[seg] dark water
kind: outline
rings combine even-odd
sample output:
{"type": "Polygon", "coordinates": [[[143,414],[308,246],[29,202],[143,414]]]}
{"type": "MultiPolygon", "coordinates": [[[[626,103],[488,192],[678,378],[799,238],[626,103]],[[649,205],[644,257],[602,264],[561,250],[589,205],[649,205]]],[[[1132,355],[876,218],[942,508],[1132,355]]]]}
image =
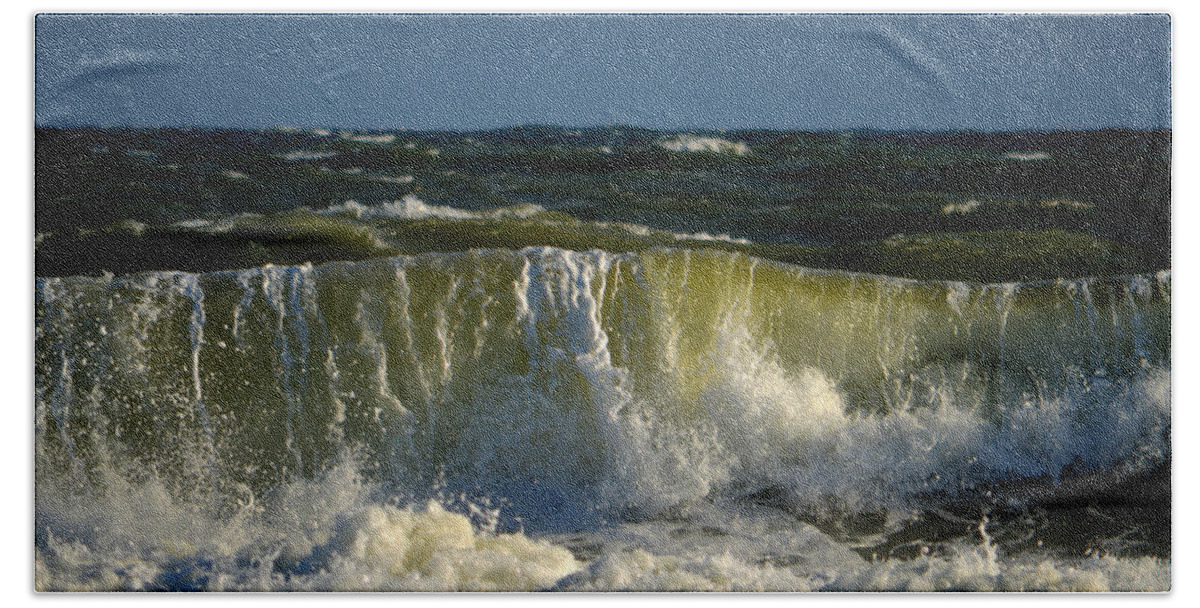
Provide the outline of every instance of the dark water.
{"type": "Polygon", "coordinates": [[[687,136],[618,128],[575,131],[534,128],[476,134],[39,131],[35,346],[36,576],[39,589],[382,590],[1164,590],[1170,588],[1171,273],[1155,223],[1167,134],[1122,132],[991,135],[722,133],[687,136]],[[1108,175],[1105,194],[1062,175],[1108,175]],[[1121,197],[1140,178],[1144,197],[1121,197]]]}

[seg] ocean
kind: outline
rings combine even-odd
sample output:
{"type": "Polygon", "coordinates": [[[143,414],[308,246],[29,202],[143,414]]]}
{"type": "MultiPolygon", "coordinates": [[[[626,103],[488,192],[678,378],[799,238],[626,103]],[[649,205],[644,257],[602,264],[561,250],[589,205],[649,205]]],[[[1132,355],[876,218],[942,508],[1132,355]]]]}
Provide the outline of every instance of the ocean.
{"type": "Polygon", "coordinates": [[[1157,195],[1131,200],[1111,180],[1141,181],[1138,192],[1155,193],[1161,133],[946,134],[651,133],[622,128],[388,135],[386,133],[39,130],[35,318],[35,586],[42,591],[1163,591],[1171,588],[1171,272],[1157,195]],[[1142,160],[1130,176],[1112,171],[1122,153],[1142,160]],[[1143,148],[1109,146],[1113,138],[1136,138],[1143,148]]]}

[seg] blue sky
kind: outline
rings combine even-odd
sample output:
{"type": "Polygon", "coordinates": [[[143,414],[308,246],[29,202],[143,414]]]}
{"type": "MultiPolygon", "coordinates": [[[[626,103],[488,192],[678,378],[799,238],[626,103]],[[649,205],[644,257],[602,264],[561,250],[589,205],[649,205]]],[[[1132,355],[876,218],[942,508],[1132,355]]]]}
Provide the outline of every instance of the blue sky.
{"type": "Polygon", "coordinates": [[[1171,22],[1166,15],[438,15],[40,15],[35,22],[35,123],[42,126],[94,125],[256,127],[279,125],[374,128],[477,129],[536,123],[580,126],[626,124],[660,128],[732,128],[941,130],[960,129],[995,130],[1121,127],[1150,128],[1171,126],[1171,22]]]}

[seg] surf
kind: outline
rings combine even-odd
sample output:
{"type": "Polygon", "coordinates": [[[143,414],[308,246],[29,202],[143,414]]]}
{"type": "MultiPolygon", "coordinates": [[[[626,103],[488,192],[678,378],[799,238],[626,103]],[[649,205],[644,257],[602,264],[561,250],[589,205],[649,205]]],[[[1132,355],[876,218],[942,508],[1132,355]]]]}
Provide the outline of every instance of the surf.
{"type": "MultiPolygon", "coordinates": [[[[814,520],[854,513],[884,512],[894,519],[1023,480],[1111,474],[1121,481],[1160,467],[1170,456],[1170,274],[999,284],[921,281],[800,267],[730,252],[663,249],[623,254],[543,248],[428,254],[319,265],[275,266],[209,273],[151,272],[120,276],[39,278],[36,283],[35,446],[40,554],[62,556],[61,538],[78,538],[80,521],[106,521],[159,504],[168,514],[200,509],[211,523],[314,483],[340,497],[306,547],[325,547],[341,516],[411,528],[439,507],[421,507],[432,489],[504,503],[506,529],[544,535],[596,530],[620,521],[664,521],[717,504],[764,504],[814,520]],[[82,514],[69,505],[86,496],[120,504],[82,514]]],[[[553,555],[545,577],[530,588],[543,588],[583,566],[553,555]]],[[[446,577],[439,588],[494,588],[446,577]]],[[[347,539],[334,552],[343,557],[355,545],[347,539]]]]}

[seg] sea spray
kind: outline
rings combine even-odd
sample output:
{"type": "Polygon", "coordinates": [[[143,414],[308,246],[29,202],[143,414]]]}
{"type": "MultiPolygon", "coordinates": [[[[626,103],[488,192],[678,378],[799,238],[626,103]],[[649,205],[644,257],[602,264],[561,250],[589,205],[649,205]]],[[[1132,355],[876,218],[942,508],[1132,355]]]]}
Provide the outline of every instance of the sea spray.
{"type": "MultiPolygon", "coordinates": [[[[402,554],[403,550],[314,539],[287,550],[262,528],[225,531],[262,550],[212,548],[199,540],[219,537],[217,523],[195,525],[185,535],[186,577],[176,579],[163,538],[134,540],[139,556],[128,555],[127,502],[167,506],[138,516],[172,526],[166,512],[202,512],[212,522],[267,506],[269,498],[310,483],[370,487],[351,507],[328,505],[329,517],[353,509],[364,527],[409,530],[416,512],[438,517],[418,491],[438,483],[502,499],[531,531],[589,530],[608,522],[690,517],[710,503],[765,495],[790,512],[920,508],[1003,481],[1092,471],[1125,478],[1163,463],[1169,455],[1170,397],[1169,275],[999,285],[923,282],[796,267],[727,253],[666,250],[629,254],[537,249],[423,255],[317,266],[275,267],[205,274],[170,273],[41,279],[36,282],[36,448],[40,579],[49,588],[349,588],[321,578],[335,560],[402,554]],[[102,496],[86,514],[69,505],[102,496]],[[386,496],[410,496],[417,502],[397,504],[386,496]]],[[[497,588],[442,571],[429,587],[405,586],[406,569],[379,564],[379,577],[358,588],[497,588]]],[[[677,555],[673,572],[723,572],[720,562],[701,567],[677,555]]],[[[595,569],[583,587],[621,584],[595,569]]],[[[312,528],[335,537],[342,524],[318,518],[312,528]]],[[[790,588],[827,588],[831,579],[805,579],[790,588]]],[[[780,572],[760,587],[780,589],[791,574],[780,572]]],[[[530,586],[550,587],[550,573],[530,586]]]]}

